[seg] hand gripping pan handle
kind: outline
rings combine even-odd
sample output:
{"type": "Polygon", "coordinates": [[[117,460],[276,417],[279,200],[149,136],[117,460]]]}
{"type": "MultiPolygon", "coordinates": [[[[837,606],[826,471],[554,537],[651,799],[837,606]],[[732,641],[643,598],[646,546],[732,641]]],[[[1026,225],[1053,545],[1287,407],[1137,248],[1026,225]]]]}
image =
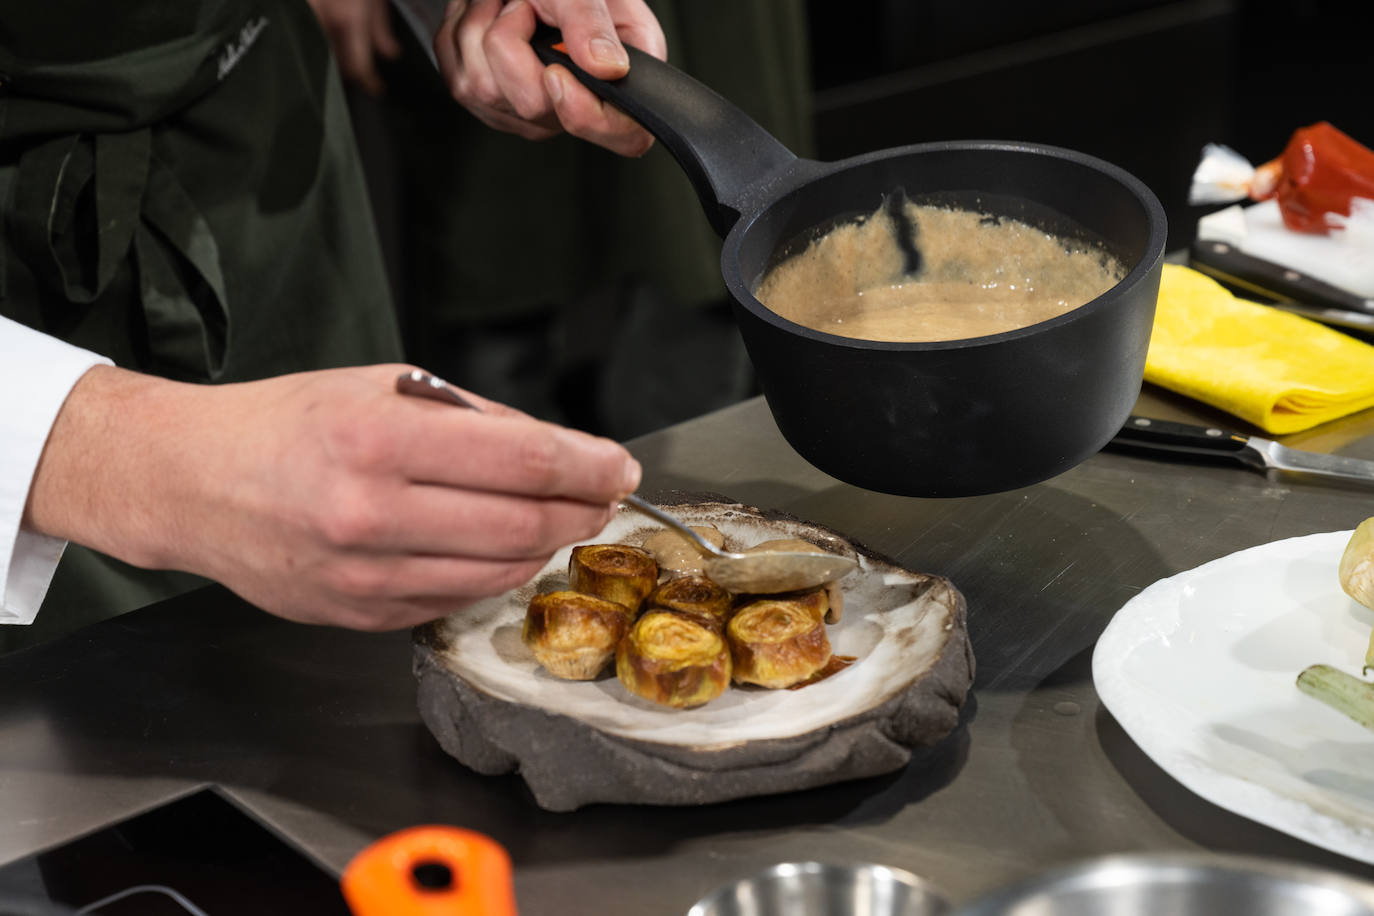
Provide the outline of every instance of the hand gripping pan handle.
{"type": "Polygon", "coordinates": [[[691,182],[713,227],[723,238],[743,213],[754,209],[759,202],[772,198],[779,181],[792,176],[801,160],[734,104],[678,69],[638,49],[627,46],[631,66],[627,75],[615,81],[600,80],[578,67],[566,53],[559,32],[542,26],[531,43],[536,54],[545,64],[561,64],[598,97],[615,105],[651,132],[671,152],[691,182]]]}

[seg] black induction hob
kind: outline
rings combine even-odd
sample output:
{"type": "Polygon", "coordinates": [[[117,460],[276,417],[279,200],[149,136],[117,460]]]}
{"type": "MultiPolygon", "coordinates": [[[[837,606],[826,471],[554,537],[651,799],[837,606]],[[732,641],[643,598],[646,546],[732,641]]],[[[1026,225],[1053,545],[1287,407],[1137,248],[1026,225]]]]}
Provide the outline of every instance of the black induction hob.
{"type": "Polygon", "coordinates": [[[212,786],[132,816],[55,847],[0,866],[0,916],[42,916],[77,913],[92,916],[267,916],[349,916],[336,877],[212,786]]]}

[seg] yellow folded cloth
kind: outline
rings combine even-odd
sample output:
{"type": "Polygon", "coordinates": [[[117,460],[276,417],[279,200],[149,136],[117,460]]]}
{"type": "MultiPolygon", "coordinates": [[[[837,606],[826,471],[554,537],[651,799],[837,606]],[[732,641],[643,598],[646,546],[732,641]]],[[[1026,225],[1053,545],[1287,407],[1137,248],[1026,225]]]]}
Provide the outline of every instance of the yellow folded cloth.
{"type": "Polygon", "coordinates": [[[1165,264],[1144,380],[1219,407],[1275,435],[1295,432],[1374,406],[1374,347],[1306,318],[1236,297],[1211,278],[1184,266],[1165,264]]]}

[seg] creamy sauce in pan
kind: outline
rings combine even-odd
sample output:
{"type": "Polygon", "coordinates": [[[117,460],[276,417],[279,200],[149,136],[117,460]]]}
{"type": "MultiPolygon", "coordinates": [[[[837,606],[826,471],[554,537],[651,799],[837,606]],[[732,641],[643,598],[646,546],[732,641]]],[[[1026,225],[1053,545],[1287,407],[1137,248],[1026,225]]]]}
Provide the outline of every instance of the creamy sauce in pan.
{"type": "Polygon", "coordinates": [[[846,337],[887,341],[956,340],[995,334],[1047,320],[1087,303],[1119,282],[1127,272],[1121,262],[1100,249],[1054,235],[1009,218],[905,202],[922,262],[917,273],[907,275],[893,220],[884,207],[859,222],[840,225],[767,273],[754,292],[758,299],[782,317],[811,328],[846,337]]]}

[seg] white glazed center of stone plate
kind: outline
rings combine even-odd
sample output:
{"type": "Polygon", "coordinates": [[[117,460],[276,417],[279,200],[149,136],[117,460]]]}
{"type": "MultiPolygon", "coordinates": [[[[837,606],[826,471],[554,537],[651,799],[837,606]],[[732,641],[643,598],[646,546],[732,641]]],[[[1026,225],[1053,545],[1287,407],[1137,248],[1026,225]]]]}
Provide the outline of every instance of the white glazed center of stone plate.
{"type": "MultiPolygon", "coordinates": [[[[868,710],[897,694],[931,669],[948,639],[957,595],[943,582],[860,555],[860,568],[842,580],[845,606],[842,622],[827,628],[835,654],[856,656],[858,661],[832,677],[799,690],[771,690],[733,685],[719,698],[696,709],[680,710],[658,706],[629,694],[610,671],[596,682],[563,681],[545,673],[519,639],[530,596],[565,586],[570,547],[556,554],[533,585],[474,605],[449,617],[442,625],[447,649],[441,656],[448,671],[500,700],[534,706],[579,719],[608,734],[639,740],[695,747],[714,747],[806,734],[868,710]]],[[[672,509],[691,524],[716,526],[726,537],[727,548],[740,549],[773,538],[821,532],[801,522],[764,520],[731,506],[706,504],[672,509]]],[[[622,511],[591,543],[638,543],[655,529],[638,514],[622,511]]]]}

